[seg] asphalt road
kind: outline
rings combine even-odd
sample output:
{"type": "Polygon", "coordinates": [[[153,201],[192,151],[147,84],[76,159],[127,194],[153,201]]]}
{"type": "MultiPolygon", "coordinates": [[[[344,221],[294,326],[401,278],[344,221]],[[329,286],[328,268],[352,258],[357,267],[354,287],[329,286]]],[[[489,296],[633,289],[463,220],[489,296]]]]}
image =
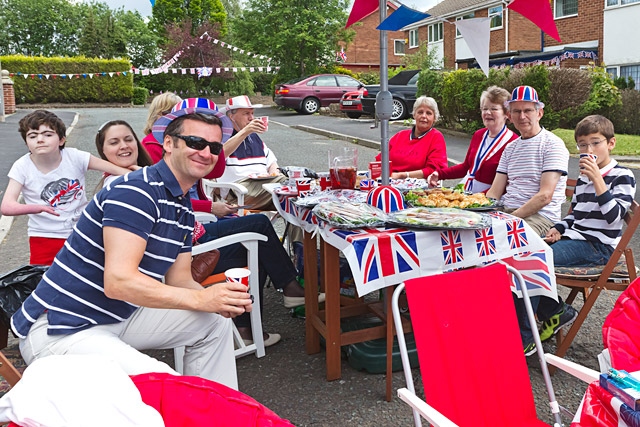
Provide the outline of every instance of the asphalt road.
{"type": "MultiPolygon", "coordinates": [[[[384,401],[384,375],[371,374],[351,368],[343,358],[343,375],[341,380],[327,382],[324,377],[324,354],[306,355],[304,348],[304,320],[291,317],[289,311],[282,306],[282,296],[268,289],[265,293],[265,310],[263,320],[265,331],[282,333],[282,342],[268,349],[266,357],[259,359],[249,355],[238,360],[240,389],[298,426],[340,426],[350,424],[370,427],[412,425],[411,413],[397,397],[388,403],[384,401]]],[[[327,130],[351,137],[375,141],[379,140],[379,130],[370,130],[371,120],[354,120],[322,116],[301,116],[292,112],[266,109],[257,114],[270,116],[269,130],[264,136],[265,141],[277,155],[281,166],[305,166],[320,171],[328,169],[327,151],[333,147],[349,146],[351,142],[299,130],[291,126],[301,125],[327,130]]],[[[68,139],[68,145],[95,153],[94,138],[96,130],[105,121],[117,118],[127,120],[141,133],[147,110],[140,108],[114,109],[110,108],[94,109],[70,108],[55,110],[69,126],[77,117],[77,121],[68,139]]],[[[607,292],[600,297],[569,352],[568,358],[596,369],[596,354],[602,350],[601,335],[602,322],[619,294],[615,292],[607,292]]],[[[0,271],[6,271],[29,262],[25,217],[16,218],[0,245],[0,271]]],[[[0,180],[0,191],[6,187],[6,175],[13,161],[27,151],[17,132],[17,119],[26,112],[20,111],[0,124],[0,180]]],[[[574,411],[585,389],[584,385],[559,372],[553,379],[559,401],[574,411]]],[[[537,359],[530,356],[528,363],[539,415],[547,422],[551,421],[537,359]]],[[[446,135],[450,159],[461,160],[466,150],[468,138],[446,135]]],[[[470,322],[486,322],[487,345],[500,345],[500,325],[492,324],[489,308],[486,319],[470,319],[470,322]]],[[[379,150],[363,145],[359,145],[359,168],[363,170],[379,150]]],[[[99,173],[90,171],[87,177],[87,190],[91,194],[99,179],[99,173]]],[[[152,355],[173,364],[172,351],[152,351],[152,355]]],[[[394,390],[404,385],[402,373],[396,372],[393,379],[394,390]]],[[[469,349],[469,358],[483,349],[469,349]]],[[[551,352],[556,344],[550,343],[544,347],[551,352]]],[[[419,382],[419,373],[414,370],[414,375],[419,382]]]]}

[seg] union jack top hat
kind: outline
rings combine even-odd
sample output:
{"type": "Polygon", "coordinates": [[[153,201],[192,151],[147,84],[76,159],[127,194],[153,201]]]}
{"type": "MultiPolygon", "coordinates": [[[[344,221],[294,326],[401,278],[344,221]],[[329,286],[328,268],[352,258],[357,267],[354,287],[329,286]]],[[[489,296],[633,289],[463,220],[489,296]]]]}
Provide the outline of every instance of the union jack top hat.
{"type": "Polygon", "coordinates": [[[537,92],[533,87],[524,85],[515,88],[512,92],[511,99],[507,103],[519,101],[532,102],[536,103],[540,108],[544,108],[544,103],[539,100],[537,92]]]}
{"type": "Polygon", "coordinates": [[[152,126],[152,133],[155,139],[161,144],[163,143],[165,130],[170,123],[177,118],[189,114],[194,114],[198,113],[208,115],[213,115],[219,118],[222,122],[222,143],[226,142],[232,135],[233,131],[233,123],[224,113],[219,111],[216,104],[211,100],[204,98],[189,98],[181,101],[172,108],[171,112],[159,118],[152,126]]]}
{"type": "Polygon", "coordinates": [[[404,200],[401,192],[396,188],[389,185],[382,185],[370,190],[367,196],[367,203],[380,209],[386,213],[388,213],[404,209],[404,200]]]}

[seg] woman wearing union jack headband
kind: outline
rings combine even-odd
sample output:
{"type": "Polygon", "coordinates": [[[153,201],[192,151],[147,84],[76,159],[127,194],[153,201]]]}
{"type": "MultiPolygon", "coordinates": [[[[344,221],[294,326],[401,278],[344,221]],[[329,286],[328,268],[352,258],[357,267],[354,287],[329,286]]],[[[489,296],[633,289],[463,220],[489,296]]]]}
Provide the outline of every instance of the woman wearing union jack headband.
{"type": "Polygon", "coordinates": [[[483,123],[485,127],[477,131],[473,135],[464,161],[457,165],[436,170],[428,178],[430,186],[438,186],[438,180],[462,178],[461,182],[466,190],[474,193],[485,192],[489,189],[493,181],[502,152],[508,143],[519,137],[506,126],[507,118],[507,111],[504,103],[510,99],[509,91],[497,86],[491,86],[481,94],[480,106],[483,123]]]}

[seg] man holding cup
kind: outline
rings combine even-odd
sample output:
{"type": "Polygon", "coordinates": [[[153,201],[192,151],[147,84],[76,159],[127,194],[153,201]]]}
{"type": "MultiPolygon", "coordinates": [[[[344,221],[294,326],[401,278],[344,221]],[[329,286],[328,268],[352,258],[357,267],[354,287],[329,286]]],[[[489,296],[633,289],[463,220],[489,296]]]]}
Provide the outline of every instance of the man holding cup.
{"type": "Polygon", "coordinates": [[[227,282],[204,288],[193,279],[191,272],[191,246],[195,220],[188,191],[197,181],[211,172],[222,152],[222,123],[213,110],[196,107],[187,107],[170,113],[163,140],[164,157],[160,162],[117,179],[97,194],[88,205],[69,238],[38,286],[11,320],[12,331],[20,338],[20,352],[28,364],[39,358],[54,355],[100,353],[112,358],[130,375],[152,372],[178,373],[168,365],[144,354],[138,350],[187,347],[183,362],[185,375],[200,376],[237,389],[237,379],[230,318],[252,310],[252,304],[244,285],[227,282]]]}
{"type": "MultiPolygon", "coordinates": [[[[258,134],[266,132],[268,128],[268,117],[264,116],[258,118],[254,117],[255,108],[262,108],[261,104],[253,105],[248,96],[237,96],[227,100],[224,110],[227,116],[233,123],[233,135],[240,133],[248,134],[235,150],[226,158],[226,168],[224,173],[217,182],[233,182],[243,185],[248,191],[244,199],[246,204],[257,210],[274,210],[271,194],[263,189],[263,184],[270,182],[283,182],[286,178],[279,173],[277,159],[273,153],[262,140],[258,134]],[[260,180],[249,178],[259,176],[260,180]]],[[[222,198],[226,198],[231,203],[235,202],[234,195],[221,191],[222,198]]]]}

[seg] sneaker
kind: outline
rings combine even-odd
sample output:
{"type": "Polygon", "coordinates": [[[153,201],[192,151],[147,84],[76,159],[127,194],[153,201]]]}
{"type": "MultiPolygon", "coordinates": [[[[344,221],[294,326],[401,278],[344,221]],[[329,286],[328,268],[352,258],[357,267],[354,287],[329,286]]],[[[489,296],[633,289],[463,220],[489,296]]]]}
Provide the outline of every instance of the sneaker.
{"type": "Polygon", "coordinates": [[[533,341],[531,341],[524,346],[524,354],[525,356],[529,356],[534,354],[537,352],[537,348],[535,342],[533,341]]]}
{"type": "Polygon", "coordinates": [[[540,332],[540,339],[544,342],[555,336],[560,329],[565,326],[572,323],[576,318],[578,314],[576,310],[570,305],[565,303],[563,309],[558,313],[543,323],[540,332]]]}

